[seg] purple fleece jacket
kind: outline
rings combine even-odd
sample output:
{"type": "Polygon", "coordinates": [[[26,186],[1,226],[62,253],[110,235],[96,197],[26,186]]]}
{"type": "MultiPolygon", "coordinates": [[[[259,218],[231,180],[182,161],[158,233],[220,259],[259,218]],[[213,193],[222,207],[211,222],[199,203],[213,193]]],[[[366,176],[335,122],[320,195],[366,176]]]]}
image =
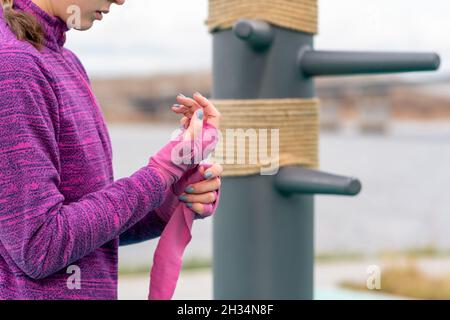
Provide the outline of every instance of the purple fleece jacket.
{"type": "Polygon", "coordinates": [[[26,42],[18,41],[6,25],[0,8],[0,261],[0,299],[117,299],[117,266],[119,238],[126,244],[159,237],[165,226],[154,212],[164,199],[165,182],[156,170],[148,166],[139,169],[132,175],[114,182],[113,176],[111,143],[102,112],[90,88],[88,76],[77,57],[63,46],[65,42],[66,24],[58,18],[49,16],[30,0],[15,0],[15,9],[33,13],[45,28],[45,48],[40,52],[26,42]],[[79,270],[81,289],[67,284],[73,282],[73,270],[79,270]]]}

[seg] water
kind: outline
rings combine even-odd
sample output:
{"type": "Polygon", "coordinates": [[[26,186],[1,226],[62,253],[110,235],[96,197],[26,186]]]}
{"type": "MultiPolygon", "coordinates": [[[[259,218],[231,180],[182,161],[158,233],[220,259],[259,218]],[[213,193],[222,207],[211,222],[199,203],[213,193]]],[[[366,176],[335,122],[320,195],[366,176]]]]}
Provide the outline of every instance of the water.
{"type": "MultiPolygon", "coordinates": [[[[319,196],[316,202],[316,250],[320,253],[355,251],[369,254],[384,250],[415,248],[431,245],[440,248],[450,248],[450,238],[448,231],[450,227],[450,122],[416,123],[394,123],[388,135],[361,135],[350,127],[338,133],[323,133],[320,140],[321,162],[321,169],[330,172],[358,177],[363,182],[363,192],[357,197],[319,196]]],[[[112,125],[110,129],[114,153],[114,164],[116,179],[127,176],[146,164],[149,156],[163,146],[175,127],[155,125],[112,125]]],[[[210,257],[212,253],[212,219],[198,221],[194,224],[193,239],[186,252],[186,257],[210,257]]],[[[120,248],[121,265],[149,265],[157,241],[151,241],[143,244],[120,248]]]]}

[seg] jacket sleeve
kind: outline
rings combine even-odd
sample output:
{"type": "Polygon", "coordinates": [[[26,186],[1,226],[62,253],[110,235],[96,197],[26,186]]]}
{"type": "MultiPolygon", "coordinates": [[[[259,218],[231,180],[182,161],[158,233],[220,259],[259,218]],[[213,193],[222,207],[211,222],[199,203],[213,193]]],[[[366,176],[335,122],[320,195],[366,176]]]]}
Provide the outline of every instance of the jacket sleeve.
{"type": "Polygon", "coordinates": [[[130,176],[119,180],[98,191],[86,195],[76,202],[65,203],[64,195],[59,191],[60,177],[59,156],[55,122],[57,118],[57,111],[52,105],[56,99],[49,83],[38,67],[22,63],[23,67],[18,68],[0,55],[0,155],[0,242],[15,263],[25,274],[34,279],[42,279],[58,271],[92,252],[121,234],[142,219],[161,204],[167,186],[157,168],[146,166],[138,170],[130,176]]]}
{"type": "MultiPolygon", "coordinates": [[[[186,187],[192,183],[199,182],[191,180],[190,176],[197,172],[197,168],[192,171],[187,171],[180,180],[173,185],[164,197],[164,201],[162,205],[151,212],[143,219],[126,231],[120,236],[120,245],[129,245],[138,243],[160,237],[169,220],[180,203],[179,196],[186,187]]],[[[203,214],[195,213],[194,220],[202,220],[215,214],[217,208],[220,202],[221,193],[220,189],[214,192],[216,198],[214,203],[205,206],[206,212],[203,214]]]]}
{"type": "Polygon", "coordinates": [[[167,223],[160,219],[156,213],[157,212],[153,211],[148,214],[141,220],[129,229],[120,235],[120,246],[123,246],[135,244],[154,239],[160,237],[167,223]]]}

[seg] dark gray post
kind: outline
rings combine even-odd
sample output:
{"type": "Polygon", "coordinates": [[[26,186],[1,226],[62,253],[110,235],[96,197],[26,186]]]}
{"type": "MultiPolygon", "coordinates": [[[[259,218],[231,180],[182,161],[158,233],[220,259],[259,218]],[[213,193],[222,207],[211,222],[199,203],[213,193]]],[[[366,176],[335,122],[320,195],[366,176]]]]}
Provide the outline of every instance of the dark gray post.
{"type": "MultiPolygon", "coordinates": [[[[213,242],[214,299],[313,299],[314,227],[314,194],[357,195],[361,189],[361,183],[356,179],[337,176],[298,167],[285,167],[275,176],[223,177],[221,205],[214,217],[213,242]]],[[[273,26],[263,21],[242,20],[237,22],[232,30],[217,31],[213,35],[213,99],[254,99],[309,98],[315,97],[313,76],[328,74],[376,73],[436,69],[440,63],[436,54],[390,54],[319,52],[313,51],[313,35],[273,26]]]]}

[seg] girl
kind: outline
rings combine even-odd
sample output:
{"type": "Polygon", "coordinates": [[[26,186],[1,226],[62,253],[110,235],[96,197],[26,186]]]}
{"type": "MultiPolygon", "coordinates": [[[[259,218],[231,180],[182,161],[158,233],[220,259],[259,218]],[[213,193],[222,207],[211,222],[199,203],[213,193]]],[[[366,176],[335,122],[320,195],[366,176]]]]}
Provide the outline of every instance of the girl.
{"type": "Polygon", "coordinates": [[[101,110],[91,90],[88,76],[78,58],[64,46],[67,31],[72,27],[81,30],[89,29],[95,20],[100,20],[113,4],[122,5],[125,0],[0,0],[0,278],[0,299],[117,299],[117,267],[118,245],[134,243],[159,237],[166,225],[174,205],[184,201],[201,218],[212,215],[218,198],[222,168],[218,165],[200,167],[193,157],[200,153],[202,161],[213,150],[214,144],[207,142],[205,132],[219,129],[220,115],[215,106],[197,92],[192,99],[179,94],[174,111],[182,115],[184,129],[176,139],[171,141],[149,160],[148,164],[130,176],[114,182],[112,167],[112,153],[110,139],[101,110]],[[193,185],[190,176],[199,172],[205,177],[203,181],[193,185]],[[179,198],[172,190],[181,188],[187,191],[179,198]],[[74,285],[68,280],[73,271],[78,278],[74,285]],[[178,161],[180,145],[183,149],[183,161],[178,161]]]}

